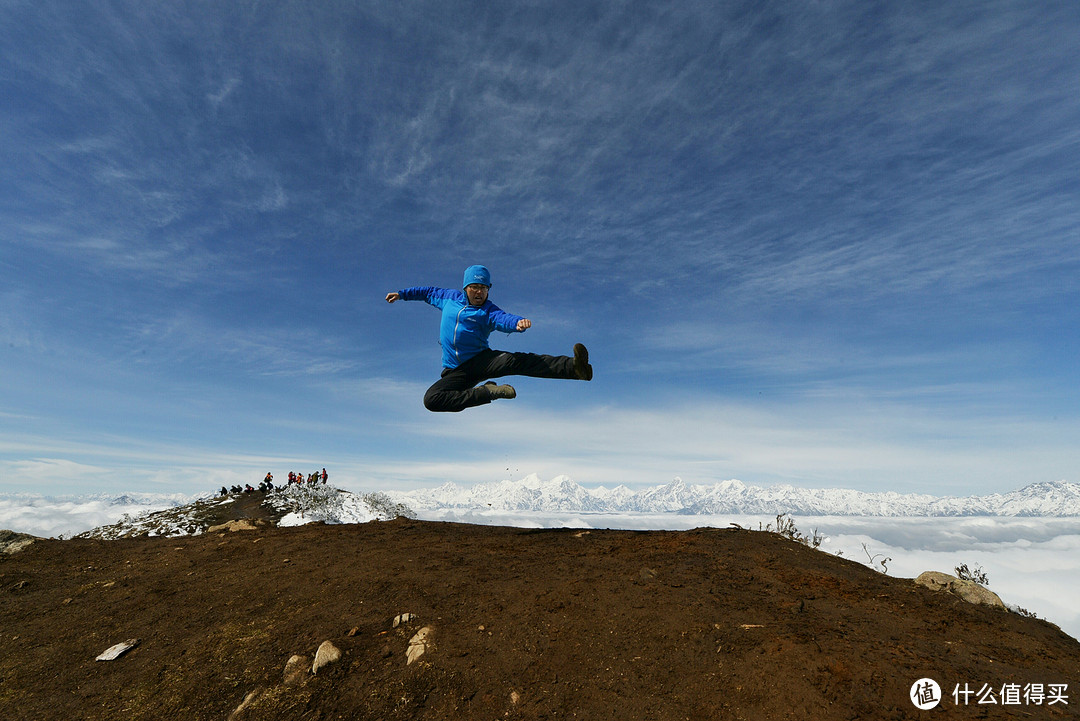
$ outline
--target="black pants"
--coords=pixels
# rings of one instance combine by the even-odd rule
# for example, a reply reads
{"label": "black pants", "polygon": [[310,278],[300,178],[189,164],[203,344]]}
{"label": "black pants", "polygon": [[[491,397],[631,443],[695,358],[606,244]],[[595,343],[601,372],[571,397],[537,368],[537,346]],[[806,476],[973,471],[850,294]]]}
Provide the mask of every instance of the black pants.
{"label": "black pants", "polygon": [[440,379],[427,390],[424,399],[424,405],[428,410],[438,412],[457,412],[467,408],[489,403],[492,399],[489,389],[476,385],[489,379],[512,375],[546,378],[577,379],[573,357],[542,355],[527,353],[515,353],[486,349],[456,368],[444,370]]}

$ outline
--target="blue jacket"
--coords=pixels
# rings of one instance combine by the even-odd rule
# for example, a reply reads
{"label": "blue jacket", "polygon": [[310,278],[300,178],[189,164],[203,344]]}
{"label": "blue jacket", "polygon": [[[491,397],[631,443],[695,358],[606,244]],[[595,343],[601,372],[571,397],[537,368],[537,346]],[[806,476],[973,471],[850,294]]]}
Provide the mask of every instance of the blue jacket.
{"label": "blue jacket", "polygon": [[489,347],[488,338],[493,329],[508,333],[517,332],[517,324],[523,317],[504,312],[490,301],[486,301],[482,306],[471,306],[464,291],[432,287],[414,287],[398,291],[402,300],[422,300],[442,310],[440,330],[440,342],[443,352],[443,367],[455,368]]}

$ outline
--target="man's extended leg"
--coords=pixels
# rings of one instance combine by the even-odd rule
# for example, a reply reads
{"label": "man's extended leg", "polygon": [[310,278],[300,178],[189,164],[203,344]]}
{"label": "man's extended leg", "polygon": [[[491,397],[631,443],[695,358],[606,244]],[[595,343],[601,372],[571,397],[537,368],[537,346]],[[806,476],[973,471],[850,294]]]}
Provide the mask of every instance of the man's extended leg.
{"label": "man's extended leg", "polygon": [[542,378],[577,379],[573,358],[568,356],[555,356],[530,353],[495,351],[484,365],[484,378],[496,378],[513,375]]}
{"label": "man's extended leg", "polygon": [[513,353],[493,350],[493,355],[486,357],[483,370],[485,378],[494,378],[510,375],[578,380],[591,380],[593,371],[588,361],[588,352],[583,344],[578,343],[574,347],[574,356],[556,356],[527,353]]}

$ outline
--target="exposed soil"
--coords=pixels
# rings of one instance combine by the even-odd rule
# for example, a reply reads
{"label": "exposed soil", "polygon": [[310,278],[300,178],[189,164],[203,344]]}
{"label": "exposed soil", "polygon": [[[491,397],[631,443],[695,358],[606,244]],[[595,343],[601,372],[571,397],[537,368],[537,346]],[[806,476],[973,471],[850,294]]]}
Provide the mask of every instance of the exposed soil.
{"label": "exposed soil", "polygon": [[[768,719],[1077,718],[1080,707],[1080,644],[1049,623],[937,593],[766,532],[710,529],[679,532],[529,530],[401,520],[354,525],[314,525],[173,538],[42,540],[13,555],[0,554],[0,718],[7,719],[425,719]],[[1011,684],[1068,684],[1069,704],[954,704],[952,690],[966,683],[974,690]],[[928,676],[940,682],[946,699],[936,710],[919,712],[908,697],[913,681]],[[408,639],[424,626],[434,629],[433,642],[419,660],[406,664]],[[342,659],[310,674],[315,648],[328,639],[343,652]],[[293,654],[305,655],[308,670],[290,685],[283,683],[284,666]],[[94,661],[107,647],[134,637],[141,643],[115,661]],[[417,617],[393,629],[390,621],[406,611]]]}

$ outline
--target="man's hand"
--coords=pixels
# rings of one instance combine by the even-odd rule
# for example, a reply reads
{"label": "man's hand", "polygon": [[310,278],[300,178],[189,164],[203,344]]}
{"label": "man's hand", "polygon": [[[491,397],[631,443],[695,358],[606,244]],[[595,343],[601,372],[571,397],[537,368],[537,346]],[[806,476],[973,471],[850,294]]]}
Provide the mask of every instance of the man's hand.
{"label": "man's hand", "polygon": [[522,332],[530,328],[532,324],[530,319],[520,319],[517,324],[516,329],[518,332]]}
{"label": "man's hand", "polygon": [[400,300],[401,295],[397,292],[392,292],[387,294],[385,300],[389,303],[393,303],[398,300]]}

